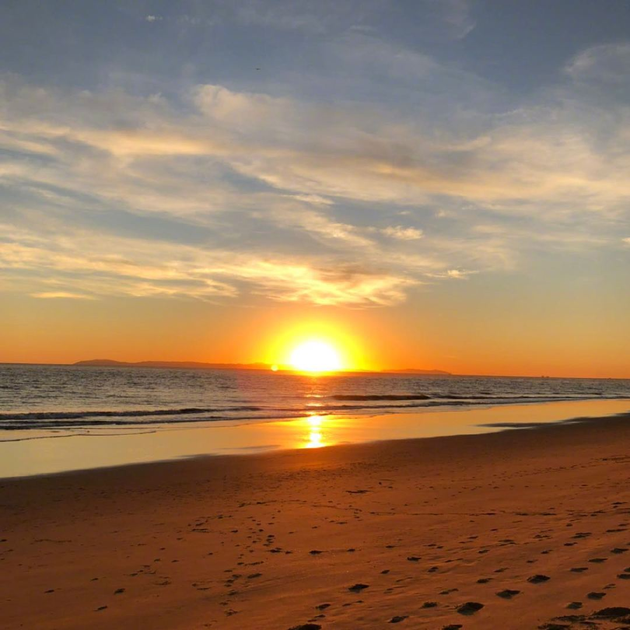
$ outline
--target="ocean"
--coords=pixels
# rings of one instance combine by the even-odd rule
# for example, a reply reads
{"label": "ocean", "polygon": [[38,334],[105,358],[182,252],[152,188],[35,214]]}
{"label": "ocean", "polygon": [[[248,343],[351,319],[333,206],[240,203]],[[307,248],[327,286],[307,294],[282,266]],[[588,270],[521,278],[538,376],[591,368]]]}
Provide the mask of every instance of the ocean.
{"label": "ocean", "polygon": [[630,398],[630,380],[605,379],[533,378],[383,374],[345,374],[314,376],[277,372],[235,370],[131,368],[0,364],[0,432],[11,431],[68,432],[79,430],[154,428],[221,421],[243,421],[297,418],[315,414],[341,414],[353,416],[454,408],[602,399],[609,400]]}

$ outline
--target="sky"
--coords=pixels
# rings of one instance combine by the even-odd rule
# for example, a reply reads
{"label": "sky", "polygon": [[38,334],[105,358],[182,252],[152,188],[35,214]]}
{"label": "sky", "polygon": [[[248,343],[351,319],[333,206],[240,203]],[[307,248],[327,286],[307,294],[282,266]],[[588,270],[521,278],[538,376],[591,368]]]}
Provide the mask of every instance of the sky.
{"label": "sky", "polygon": [[339,345],[354,368],[439,368],[457,373],[630,377],[630,2],[626,0],[186,0],[180,1],[4,0],[0,12],[0,362],[68,362],[86,359],[276,362],[295,341],[316,334]]}

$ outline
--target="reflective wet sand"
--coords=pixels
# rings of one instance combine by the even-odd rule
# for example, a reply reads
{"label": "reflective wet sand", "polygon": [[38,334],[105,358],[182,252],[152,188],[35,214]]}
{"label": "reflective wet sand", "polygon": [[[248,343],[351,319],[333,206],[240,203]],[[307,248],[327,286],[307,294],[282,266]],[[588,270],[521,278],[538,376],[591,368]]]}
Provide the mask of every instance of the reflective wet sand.
{"label": "reflective wet sand", "polygon": [[340,444],[493,432],[509,428],[522,430],[532,424],[559,422],[576,418],[605,416],[630,411],[630,401],[625,400],[587,401],[504,406],[484,408],[447,410],[354,417],[332,415],[324,416],[315,415],[293,420],[242,423],[214,422],[202,427],[198,425],[173,428],[167,426],[145,432],[85,431],[63,432],[53,437],[38,436],[31,432],[5,431],[0,444],[0,477],[15,477],[156,461],[206,455],[220,455],[291,449],[316,448]]}

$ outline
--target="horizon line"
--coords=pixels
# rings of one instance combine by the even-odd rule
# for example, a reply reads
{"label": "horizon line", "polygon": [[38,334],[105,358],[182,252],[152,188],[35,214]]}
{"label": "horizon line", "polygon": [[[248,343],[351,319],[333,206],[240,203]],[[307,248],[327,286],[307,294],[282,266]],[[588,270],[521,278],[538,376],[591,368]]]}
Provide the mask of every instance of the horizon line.
{"label": "horizon line", "polygon": [[[270,368],[275,364],[262,362],[244,363],[223,363],[219,362],[150,360],[138,361],[122,361],[107,359],[94,359],[92,360],[81,360],[69,363],[53,362],[38,362],[0,361],[0,365],[11,365],[65,367],[131,367],[151,369],[212,369],[227,369],[245,371],[274,371]],[[574,376],[543,374],[532,375],[456,373],[438,369],[414,368],[360,369],[356,369],[343,369],[319,373],[311,373],[311,375],[324,376],[338,374],[412,374],[432,376],[457,377],[515,378],[560,379],[593,380],[630,380],[630,376],[625,377],[613,376]],[[306,374],[298,370],[279,366],[278,372],[296,374]],[[92,362],[107,361],[114,365],[98,365]],[[157,364],[161,363],[182,364],[169,366],[151,365],[147,364]]]}

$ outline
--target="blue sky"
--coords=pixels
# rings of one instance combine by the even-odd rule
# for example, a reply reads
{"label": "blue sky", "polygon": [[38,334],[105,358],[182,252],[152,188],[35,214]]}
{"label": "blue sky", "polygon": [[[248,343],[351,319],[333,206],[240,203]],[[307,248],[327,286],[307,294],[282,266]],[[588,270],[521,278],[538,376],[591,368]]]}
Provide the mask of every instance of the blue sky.
{"label": "blue sky", "polygon": [[[474,303],[469,286],[499,296],[505,281],[535,286],[581,284],[579,304],[625,285],[630,253],[629,169],[630,5],[626,0],[483,1],[479,0],[341,1],[37,2],[22,0],[0,6],[0,287],[18,310],[35,301],[136,299],[197,300],[214,309],[288,303],[340,308],[416,309],[423,296],[445,294],[464,305]],[[621,300],[618,316],[619,334],[626,301]]]}

